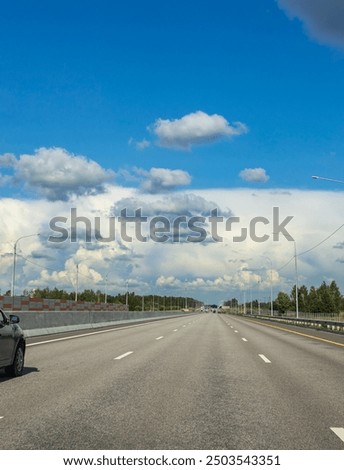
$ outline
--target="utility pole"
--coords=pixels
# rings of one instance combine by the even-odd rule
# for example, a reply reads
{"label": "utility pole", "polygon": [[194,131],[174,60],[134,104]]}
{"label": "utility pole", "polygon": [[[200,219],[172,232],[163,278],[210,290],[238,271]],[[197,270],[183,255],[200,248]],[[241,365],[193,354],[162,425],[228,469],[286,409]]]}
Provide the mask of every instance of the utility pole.
{"label": "utility pole", "polygon": [[78,295],[79,279],[79,265],[77,262],[76,267],[76,284],[75,299],[76,303],[78,300]]}

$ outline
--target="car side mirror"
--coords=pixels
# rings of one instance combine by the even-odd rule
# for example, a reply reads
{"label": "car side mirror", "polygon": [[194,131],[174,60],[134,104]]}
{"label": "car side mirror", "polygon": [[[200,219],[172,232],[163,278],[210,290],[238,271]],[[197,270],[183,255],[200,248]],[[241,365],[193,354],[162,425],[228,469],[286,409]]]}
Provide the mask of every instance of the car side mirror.
{"label": "car side mirror", "polygon": [[10,315],[10,323],[18,323],[20,322],[20,318],[16,315]]}

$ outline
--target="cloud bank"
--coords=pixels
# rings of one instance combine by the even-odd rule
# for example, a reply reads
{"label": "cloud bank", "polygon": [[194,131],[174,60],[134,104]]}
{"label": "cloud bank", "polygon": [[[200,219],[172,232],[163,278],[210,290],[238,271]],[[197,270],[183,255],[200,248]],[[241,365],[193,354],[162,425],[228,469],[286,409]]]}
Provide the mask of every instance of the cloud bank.
{"label": "cloud bank", "polygon": [[344,4],[342,0],[277,0],[279,6],[292,18],[298,18],[304,25],[307,34],[312,38],[322,43],[344,48]]}

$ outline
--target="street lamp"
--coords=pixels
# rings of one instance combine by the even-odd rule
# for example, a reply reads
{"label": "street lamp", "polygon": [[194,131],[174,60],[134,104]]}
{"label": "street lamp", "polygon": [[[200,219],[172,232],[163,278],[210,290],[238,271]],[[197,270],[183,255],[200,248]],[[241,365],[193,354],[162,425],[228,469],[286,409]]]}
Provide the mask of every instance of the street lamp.
{"label": "street lamp", "polygon": [[185,279],[185,310],[189,309],[188,308],[187,297],[187,279]]}
{"label": "street lamp", "polygon": [[295,267],[295,290],[296,290],[295,294],[296,300],[296,318],[299,318],[299,314],[298,295],[298,274],[297,259],[297,255],[296,242],[294,239],[294,249]]}
{"label": "street lamp", "polygon": [[344,181],[330,178],[319,176],[312,176],[313,179],[320,180],[328,181],[333,182],[344,184]]}
{"label": "street lamp", "polygon": [[[298,275],[297,256],[296,242],[293,238],[294,246],[294,250],[295,268],[295,287],[296,293],[295,291],[296,300],[295,298],[296,304],[296,318],[299,318],[299,314],[298,295]],[[322,178],[320,177],[312,177],[315,178]]]}
{"label": "street lamp", "polygon": [[107,304],[107,294],[108,278],[108,272],[105,277],[105,292],[104,303]]}
{"label": "street lamp", "polygon": [[75,298],[75,302],[79,301],[78,300],[78,296],[79,282],[79,263],[77,263],[76,266],[76,281]]}
{"label": "street lamp", "polygon": [[[79,286],[79,262],[77,262],[76,265],[76,280],[75,297],[75,302],[79,301],[78,300]],[[84,262],[89,260],[89,258],[84,258],[82,261]]]}
{"label": "street lamp", "polygon": [[15,292],[15,284],[16,266],[17,246],[19,241],[22,239],[31,237],[35,236],[39,236],[41,234],[37,233],[39,234],[33,234],[22,236],[17,239],[14,244],[13,255],[13,260],[12,279],[12,287],[11,291],[12,298],[14,298]]}
{"label": "street lamp", "polygon": [[[108,295],[109,277],[110,272],[109,272],[105,274],[104,289],[104,303],[107,304],[108,299]],[[110,282],[110,286],[112,284],[114,284]]]}
{"label": "street lamp", "polygon": [[129,287],[129,282],[127,279],[126,284],[126,306],[128,310],[128,293],[129,295],[128,291]]}
{"label": "street lamp", "polygon": [[267,256],[263,256],[270,262],[270,312],[272,317],[273,315],[273,300],[272,283],[272,263],[271,259]]}

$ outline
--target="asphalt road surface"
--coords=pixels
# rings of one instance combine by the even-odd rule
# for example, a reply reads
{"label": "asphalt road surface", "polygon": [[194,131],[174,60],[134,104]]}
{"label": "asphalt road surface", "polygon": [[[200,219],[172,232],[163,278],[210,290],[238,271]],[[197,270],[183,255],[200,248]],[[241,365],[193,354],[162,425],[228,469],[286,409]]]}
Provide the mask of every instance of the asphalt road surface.
{"label": "asphalt road surface", "polygon": [[30,338],[27,350],[25,374],[19,378],[9,379],[0,371],[0,449],[167,449],[300,449],[344,449],[344,336],[218,314],[198,314],[140,325],[133,325],[101,332],[77,333],[67,338],[59,337]]}

